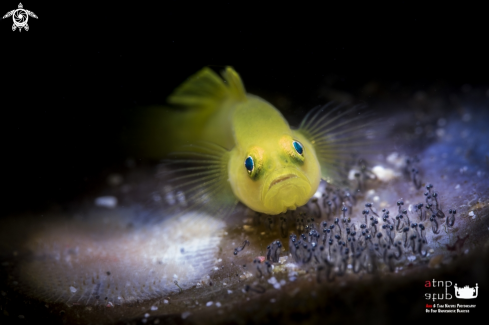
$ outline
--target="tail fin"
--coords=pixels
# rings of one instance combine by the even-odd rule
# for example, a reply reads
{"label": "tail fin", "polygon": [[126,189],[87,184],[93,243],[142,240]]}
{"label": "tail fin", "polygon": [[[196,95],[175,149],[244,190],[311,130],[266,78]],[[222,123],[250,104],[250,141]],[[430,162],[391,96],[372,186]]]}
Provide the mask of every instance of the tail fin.
{"label": "tail fin", "polygon": [[160,158],[171,152],[175,151],[183,145],[193,143],[198,140],[205,140],[213,142],[225,147],[224,139],[205,139],[205,128],[215,128],[230,127],[230,125],[219,125],[219,115],[226,115],[227,111],[234,103],[246,100],[246,93],[240,77],[232,67],[227,67],[222,73],[224,80],[209,68],[205,67],[189,78],[168,97],[167,102],[172,107],[151,107],[140,110],[140,114],[133,123],[137,123],[126,140],[133,148],[137,155],[148,158]]}

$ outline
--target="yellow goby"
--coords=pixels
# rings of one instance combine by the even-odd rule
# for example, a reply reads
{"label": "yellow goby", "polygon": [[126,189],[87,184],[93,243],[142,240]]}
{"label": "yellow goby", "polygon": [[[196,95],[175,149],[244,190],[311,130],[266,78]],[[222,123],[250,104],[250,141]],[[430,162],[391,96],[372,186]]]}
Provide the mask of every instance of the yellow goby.
{"label": "yellow goby", "polygon": [[321,179],[330,179],[332,171],[341,166],[341,157],[350,152],[348,146],[352,137],[345,139],[339,135],[351,133],[356,127],[342,131],[341,127],[353,121],[337,122],[346,113],[333,115],[338,110],[329,110],[325,107],[318,107],[306,116],[297,130],[292,130],[287,121],[275,107],[260,97],[246,93],[240,77],[233,68],[227,67],[222,73],[223,80],[212,69],[204,68],[187,80],[169,96],[168,103],[181,109],[165,115],[165,129],[171,139],[172,149],[178,148],[178,152],[172,155],[175,173],[185,173],[167,180],[174,185],[171,189],[185,194],[188,208],[202,208],[213,212],[233,207],[239,201],[258,212],[274,215],[305,205],[317,190]]}

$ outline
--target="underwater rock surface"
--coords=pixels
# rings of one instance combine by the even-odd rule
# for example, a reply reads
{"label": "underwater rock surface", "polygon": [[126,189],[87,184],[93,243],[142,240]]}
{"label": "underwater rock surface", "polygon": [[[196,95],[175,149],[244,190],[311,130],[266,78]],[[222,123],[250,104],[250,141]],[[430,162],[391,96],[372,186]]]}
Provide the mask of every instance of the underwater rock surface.
{"label": "underwater rock surface", "polygon": [[[163,207],[185,205],[185,199],[178,192],[170,197],[163,195],[156,175],[157,165],[128,167],[125,172],[109,179],[107,186],[97,195],[117,197],[117,207],[94,207],[95,197],[81,198],[78,206],[64,213],[47,212],[42,216],[16,216],[2,221],[0,251],[2,280],[0,301],[4,320],[18,319],[34,323],[44,320],[54,323],[86,324],[145,323],[201,323],[298,322],[313,323],[348,319],[365,323],[390,323],[400,317],[421,318],[425,313],[425,281],[435,279],[488,288],[489,256],[488,246],[489,230],[489,114],[487,99],[458,101],[475,105],[441,103],[418,98],[395,111],[393,103],[380,102],[371,107],[387,116],[383,127],[388,135],[380,154],[365,161],[351,160],[347,183],[336,188],[322,183],[315,196],[305,207],[277,216],[260,215],[241,206],[228,218],[190,214],[178,219],[166,218]],[[473,313],[483,313],[483,297],[478,297]],[[409,111],[410,105],[422,108]]]}

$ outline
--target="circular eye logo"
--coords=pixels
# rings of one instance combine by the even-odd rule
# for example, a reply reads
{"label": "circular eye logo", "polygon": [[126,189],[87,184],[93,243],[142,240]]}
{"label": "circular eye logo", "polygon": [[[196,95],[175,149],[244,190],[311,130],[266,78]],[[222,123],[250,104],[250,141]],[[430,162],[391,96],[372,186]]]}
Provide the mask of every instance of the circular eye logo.
{"label": "circular eye logo", "polygon": [[19,32],[24,28],[27,32],[29,29],[29,27],[27,23],[28,21],[29,16],[37,19],[39,17],[32,12],[28,10],[23,9],[23,5],[19,2],[18,8],[9,12],[3,16],[3,19],[7,18],[11,16],[12,16],[14,24],[12,26],[12,32],[19,28]]}

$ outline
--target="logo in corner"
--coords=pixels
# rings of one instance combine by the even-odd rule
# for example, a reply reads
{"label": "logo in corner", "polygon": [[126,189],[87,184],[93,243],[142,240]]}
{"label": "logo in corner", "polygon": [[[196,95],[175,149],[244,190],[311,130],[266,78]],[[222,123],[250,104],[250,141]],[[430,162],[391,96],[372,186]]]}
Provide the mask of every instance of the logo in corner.
{"label": "logo in corner", "polygon": [[18,8],[9,12],[3,16],[3,19],[7,18],[11,16],[12,16],[14,24],[12,26],[12,31],[14,31],[18,28],[20,33],[22,29],[23,27],[27,32],[29,29],[29,27],[27,23],[28,22],[28,18],[29,16],[37,19],[38,17],[31,11],[23,9],[23,7],[22,3],[19,3]]}
{"label": "logo in corner", "polygon": [[477,283],[475,287],[471,287],[467,286],[461,288],[457,287],[457,285],[456,283],[454,287],[455,289],[455,294],[457,298],[462,299],[472,299],[477,298],[478,294],[478,285]]}

